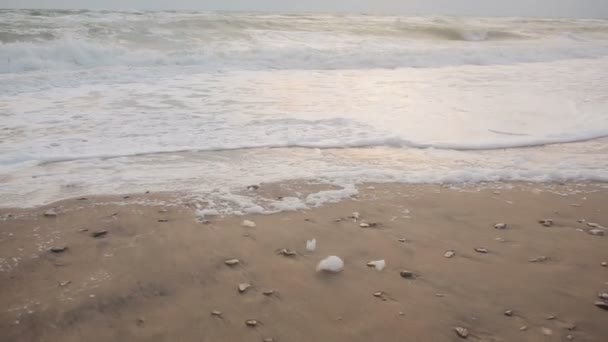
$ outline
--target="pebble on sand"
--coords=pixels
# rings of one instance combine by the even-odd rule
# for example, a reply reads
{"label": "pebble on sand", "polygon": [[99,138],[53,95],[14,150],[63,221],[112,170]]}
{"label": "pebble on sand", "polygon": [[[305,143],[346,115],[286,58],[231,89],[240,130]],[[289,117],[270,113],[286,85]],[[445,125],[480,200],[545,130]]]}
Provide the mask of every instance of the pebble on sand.
{"label": "pebble on sand", "polygon": [[408,241],[404,238],[399,238],[398,241],[401,242],[405,242]]}
{"label": "pebble on sand", "polygon": [[342,259],[336,256],[328,256],[328,257],[320,261],[316,269],[317,271],[321,271],[337,273],[342,271],[344,267],[344,263]]}
{"label": "pebble on sand", "polygon": [[70,284],[71,282],[69,279],[68,281],[60,282],[59,285],[60,287],[64,287]]}
{"label": "pebble on sand", "polygon": [[539,262],[543,262],[548,260],[550,259],[546,256],[540,256],[536,258],[534,258],[529,260],[529,262],[534,262],[532,263]]}
{"label": "pebble on sand", "polygon": [[60,253],[64,252],[69,248],[66,246],[57,246],[55,247],[51,247],[50,250],[51,252],[56,253]]}
{"label": "pebble on sand", "polygon": [[103,237],[103,236],[107,235],[108,231],[106,230],[97,230],[92,233],[91,236],[95,238]]}
{"label": "pebble on sand", "polygon": [[376,270],[381,271],[385,268],[386,264],[385,260],[378,260],[374,261],[369,261],[367,264],[368,267],[374,267]]}
{"label": "pebble on sand", "polygon": [[229,266],[234,266],[239,264],[241,262],[237,259],[228,259],[230,260],[225,260],[224,263]]}
{"label": "pebble on sand", "polygon": [[455,252],[453,250],[449,250],[444,253],[444,257],[449,258],[451,258],[455,256]]}
{"label": "pebble on sand", "polygon": [[253,319],[249,319],[251,320],[246,320],[245,322],[246,326],[252,327],[256,327],[258,325],[258,321]]}
{"label": "pebble on sand", "polygon": [[473,249],[475,250],[475,251],[479,253],[488,253],[488,250],[486,248],[482,248],[478,247]]}
{"label": "pebble on sand", "polygon": [[512,315],[513,317],[513,311],[511,310],[506,310],[505,312],[504,310],[504,315],[507,316],[511,317]]}
{"label": "pebble on sand", "polygon": [[525,326],[522,326],[518,329],[521,331],[525,331],[529,328],[528,327],[524,325]]}
{"label": "pebble on sand", "polygon": [[268,290],[261,292],[264,294],[262,295],[268,296],[272,296],[275,292],[275,290]]}
{"label": "pebble on sand", "polygon": [[597,301],[593,304],[601,309],[608,310],[608,302],[604,301]]}
{"label": "pebble on sand", "polygon": [[597,223],[591,222],[587,222],[587,226],[591,228],[597,228],[602,227]]}
{"label": "pebble on sand", "polygon": [[553,333],[554,332],[550,329],[545,327],[541,327],[541,331],[543,334],[543,335],[547,336],[551,336]]}
{"label": "pebble on sand", "polygon": [[248,220],[245,220],[242,222],[242,226],[252,228],[256,227],[256,223],[252,221]]}
{"label": "pebble on sand", "polygon": [[249,289],[252,285],[248,283],[241,283],[238,285],[238,289],[239,293],[243,293]]}
{"label": "pebble on sand", "polygon": [[544,219],[537,221],[542,225],[546,227],[551,227],[553,224],[553,220],[551,219]]}
{"label": "pebble on sand", "polygon": [[55,209],[50,209],[45,212],[44,211],[44,216],[47,217],[56,217],[57,215],[57,211],[56,213]]}
{"label": "pebble on sand", "polygon": [[400,275],[402,278],[411,279],[415,279],[416,276],[414,272],[407,270],[402,270],[401,272],[400,270]]}
{"label": "pebble on sand", "polygon": [[358,212],[353,212],[351,216],[349,217],[352,218],[356,220],[358,220],[360,217],[360,213]]}
{"label": "pebble on sand", "polygon": [[600,229],[591,229],[587,232],[591,235],[596,236],[604,236],[605,234],[604,230]]}
{"label": "pebble on sand", "polygon": [[211,315],[215,316],[220,317],[222,316],[222,312],[218,310],[213,310],[212,312],[211,310]]}
{"label": "pebble on sand", "polygon": [[494,226],[495,229],[506,229],[507,227],[508,226],[504,223],[496,223]]}
{"label": "pebble on sand", "polygon": [[459,337],[464,338],[468,338],[469,333],[467,329],[462,327],[455,327],[454,330]]}
{"label": "pebble on sand", "polygon": [[608,262],[604,261],[605,262],[601,262],[601,266],[604,267],[608,267]]}
{"label": "pebble on sand", "polygon": [[377,225],[377,223],[375,222],[363,222],[358,225],[362,228],[376,227]]}

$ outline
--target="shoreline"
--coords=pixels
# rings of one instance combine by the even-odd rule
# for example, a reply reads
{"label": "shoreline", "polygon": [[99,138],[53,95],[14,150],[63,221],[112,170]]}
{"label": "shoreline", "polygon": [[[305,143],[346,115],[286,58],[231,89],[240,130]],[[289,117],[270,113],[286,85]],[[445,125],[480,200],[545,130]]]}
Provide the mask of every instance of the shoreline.
{"label": "shoreline", "polygon": [[[196,211],[205,209],[201,200],[176,200],[171,193],[89,197],[85,200],[70,199],[35,208],[0,210],[0,308],[0,326],[7,341],[61,340],[66,341],[149,340],[263,341],[308,341],[312,340],[355,341],[383,340],[460,341],[454,327],[467,328],[468,340],[503,341],[562,341],[568,339],[600,342],[608,333],[605,323],[608,312],[594,306],[598,292],[608,292],[607,237],[589,233],[608,226],[608,214],[603,207],[608,200],[606,183],[580,183],[501,183],[462,185],[363,184],[355,197],[303,210],[263,215],[206,216],[204,222]],[[261,198],[302,197],[337,188],[297,183],[262,184],[255,192]],[[344,270],[336,275],[315,272],[317,263],[331,254],[344,259]],[[386,267],[381,272],[366,266],[367,261],[385,259]],[[305,241],[316,238],[317,250],[307,251]],[[276,254],[285,248],[297,252],[293,257]],[[223,263],[236,257],[241,262],[233,268]],[[236,285],[246,283],[253,285],[240,294]],[[403,269],[414,273],[414,279],[399,276]],[[537,222],[543,219],[554,220],[549,228]],[[55,208],[56,217],[43,216],[48,209]],[[68,247],[64,252],[52,253],[51,247]],[[255,221],[255,227],[244,227],[243,220]],[[495,223],[507,223],[507,229],[495,229]],[[257,326],[246,326],[246,320],[256,319]],[[478,253],[475,248],[485,248],[488,253]],[[360,219],[351,218],[358,211]],[[453,257],[443,256],[453,250]]]}

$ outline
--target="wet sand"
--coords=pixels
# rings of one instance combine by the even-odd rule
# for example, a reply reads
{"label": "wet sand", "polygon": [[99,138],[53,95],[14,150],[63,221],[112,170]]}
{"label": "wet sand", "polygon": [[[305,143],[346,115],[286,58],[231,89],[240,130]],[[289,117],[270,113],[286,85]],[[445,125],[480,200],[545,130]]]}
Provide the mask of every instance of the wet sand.
{"label": "wet sand", "polygon": [[[587,221],[608,227],[608,190],[603,184],[528,185],[514,184],[512,189],[449,188],[436,185],[361,185],[359,195],[352,199],[309,210],[265,215],[210,217],[208,224],[199,221],[190,205],[141,205],[137,200],[164,199],[166,195],[134,194],[123,204],[119,196],[67,200],[36,209],[0,209],[0,329],[3,341],[268,341],[462,341],[453,328],[466,327],[470,341],[606,341],[608,334],[608,312],[594,305],[598,292],[608,292],[608,268],[600,264],[608,260],[608,236],[592,236]],[[333,274],[315,272],[316,263],[330,254],[344,259],[344,271]],[[287,196],[279,185],[262,186],[258,191],[271,196]],[[385,259],[387,266],[382,272],[366,266],[367,261]],[[317,238],[316,251],[306,251],[306,240]],[[297,256],[283,256],[276,252],[284,248],[296,251]],[[400,277],[402,269],[415,273],[415,280]],[[239,283],[249,283],[253,286],[241,294],[237,288]],[[537,220],[552,218],[554,225],[545,228]],[[241,260],[237,266],[227,266],[224,261],[235,258]],[[57,217],[43,216],[50,207],[56,209]],[[243,227],[242,220],[255,221],[256,227]],[[68,247],[64,252],[52,253],[50,247]],[[499,221],[508,224],[506,229],[493,228]],[[108,233],[96,238],[92,234],[103,229]],[[449,249],[456,253],[451,259],[443,256]],[[251,319],[258,321],[254,328],[244,323]],[[361,222],[378,224],[368,228],[360,227]],[[348,218],[355,212],[360,213],[360,219]],[[475,252],[475,248],[487,248],[487,253]]]}

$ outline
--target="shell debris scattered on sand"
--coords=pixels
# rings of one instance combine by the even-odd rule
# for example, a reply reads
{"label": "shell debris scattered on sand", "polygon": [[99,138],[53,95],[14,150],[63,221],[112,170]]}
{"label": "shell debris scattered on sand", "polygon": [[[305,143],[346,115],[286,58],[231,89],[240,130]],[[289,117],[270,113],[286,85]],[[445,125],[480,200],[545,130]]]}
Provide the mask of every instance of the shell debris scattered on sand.
{"label": "shell debris scattered on sand", "polygon": [[600,229],[590,229],[588,232],[588,234],[595,236],[604,236],[605,234],[604,230]]}
{"label": "shell debris scattered on sand", "polygon": [[307,240],[306,245],[306,250],[310,252],[315,251],[316,247],[316,239],[314,238],[311,240]]}
{"label": "shell debris scattered on sand", "polygon": [[44,214],[45,217],[56,217],[57,215],[57,211],[56,213],[55,209],[50,209],[44,212]]}
{"label": "shell debris scattered on sand", "polygon": [[252,287],[252,285],[248,283],[242,283],[238,284],[238,289],[239,293],[243,293],[247,291],[248,289]]}
{"label": "shell debris scattered on sand", "polygon": [[341,272],[344,268],[344,263],[342,259],[337,256],[328,256],[328,257],[320,261],[316,268],[317,271],[333,272],[334,273]]}
{"label": "shell debris scattered on sand", "polygon": [[367,264],[368,267],[374,267],[376,270],[381,271],[386,267],[386,263],[385,260],[378,260],[374,261],[369,261]]}
{"label": "shell debris scattered on sand", "polygon": [[292,257],[297,255],[297,252],[289,249],[284,248],[279,250],[278,249],[277,254],[279,254],[288,257]]}
{"label": "shell debris scattered on sand", "polygon": [[464,338],[468,338],[469,333],[467,329],[462,327],[455,327],[454,330],[459,337]]}
{"label": "shell debris scattered on sand", "polygon": [[535,263],[540,262],[544,262],[550,259],[546,256],[540,256],[529,260],[529,262]]}
{"label": "shell debris scattered on sand", "polygon": [[236,259],[227,259],[229,260],[225,260],[224,263],[229,266],[234,266],[239,264],[240,262],[240,260]]}
{"label": "shell debris scattered on sand", "polygon": [[255,228],[256,227],[256,223],[252,221],[248,220],[243,220],[242,225],[242,226],[251,228]]}

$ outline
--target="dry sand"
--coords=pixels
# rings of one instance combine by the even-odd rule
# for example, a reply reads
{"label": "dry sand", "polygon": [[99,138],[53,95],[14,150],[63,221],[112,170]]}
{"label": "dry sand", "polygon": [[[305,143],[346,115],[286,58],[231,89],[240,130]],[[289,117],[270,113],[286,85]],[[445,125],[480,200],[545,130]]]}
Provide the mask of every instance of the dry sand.
{"label": "dry sand", "polygon": [[[514,184],[511,190],[478,189],[471,186],[456,190],[436,185],[408,185],[386,184],[360,187],[362,193],[353,199],[310,210],[269,215],[212,218],[208,224],[199,223],[189,205],[163,206],[112,203],[113,197],[66,200],[46,207],[25,210],[0,209],[0,341],[257,341],[434,341],[462,341],[453,328],[468,328],[468,341],[608,341],[608,312],[595,306],[598,292],[608,291],[608,268],[600,264],[608,259],[608,236],[592,236],[582,219],[608,226],[608,191],[603,184],[527,185]],[[330,254],[342,257],[346,268],[338,274],[316,273],[315,268],[319,261]],[[272,196],[284,195],[280,186],[270,184],[257,190]],[[367,261],[385,259],[388,266],[381,272],[366,266]],[[164,198],[159,194],[132,195],[129,200]],[[306,240],[317,238],[317,250],[306,252]],[[276,253],[285,247],[298,253],[290,258]],[[546,228],[536,221],[546,218],[554,219],[554,225]],[[253,286],[242,294],[237,290],[238,283],[249,283]],[[416,273],[416,279],[401,278],[402,269]],[[43,213],[52,206],[58,213],[57,217],[45,217]],[[223,261],[237,257],[241,263],[230,268]],[[255,229],[241,226],[244,218],[256,222]],[[65,252],[53,253],[48,250],[52,247],[68,246]],[[97,230],[107,230],[107,235],[95,238],[90,235]],[[361,221],[378,223],[376,227],[360,228]],[[362,217],[357,222],[347,217],[357,210]],[[494,229],[497,222],[507,223],[507,230]],[[244,322],[254,318],[259,324],[249,328]],[[456,253],[451,259],[443,256],[449,249]],[[489,250],[485,254],[474,251],[478,246]],[[546,255],[545,262],[528,261]],[[213,309],[222,312],[221,316],[212,315]],[[505,310],[512,310],[512,316],[504,315]]]}

